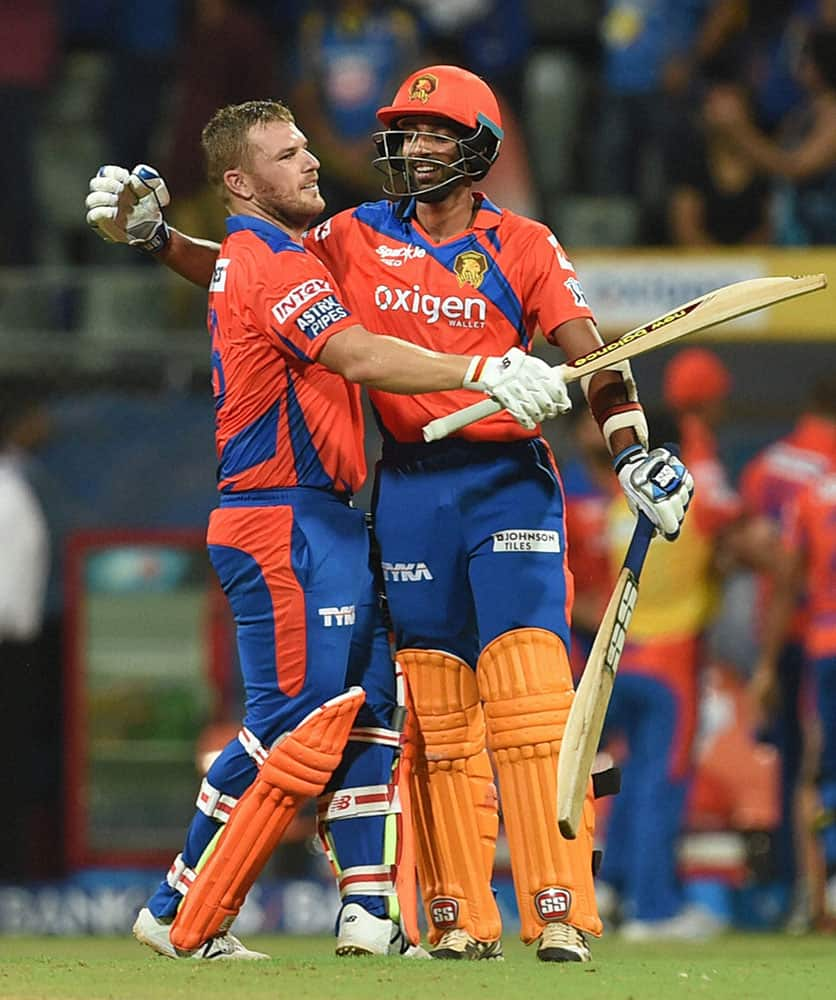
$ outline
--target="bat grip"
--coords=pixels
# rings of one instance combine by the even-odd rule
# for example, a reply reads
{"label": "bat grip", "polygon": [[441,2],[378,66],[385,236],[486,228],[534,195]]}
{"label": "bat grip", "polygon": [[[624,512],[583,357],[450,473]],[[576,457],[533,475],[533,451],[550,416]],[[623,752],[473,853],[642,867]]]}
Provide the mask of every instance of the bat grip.
{"label": "bat grip", "polygon": [[656,532],[655,526],[645,514],[640,511],[624,561],[624,566],[632,572],[635,578],[639,578],[650,544]]}

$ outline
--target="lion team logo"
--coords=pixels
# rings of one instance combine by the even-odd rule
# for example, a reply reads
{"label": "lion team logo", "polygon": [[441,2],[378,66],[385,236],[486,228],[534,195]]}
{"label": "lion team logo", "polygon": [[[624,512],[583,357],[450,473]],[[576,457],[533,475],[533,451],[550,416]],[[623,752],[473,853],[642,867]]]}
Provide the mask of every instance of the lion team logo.
{"label": "lion team logo", "polygon": [[485,254],[475,251],[467,251],[457,256],[454,263],[454,270],[461,288],[467,283],[477,290],[480,286],[488,269],[488,262]]}
{"label": "lion team logo", "polygon": [[438,80],[433,74],[422,74],[415,78],[410,88],[408,99],[411,101],[419,101],[423,104],[427,103],[431,94],[437,90],[438,86]]}

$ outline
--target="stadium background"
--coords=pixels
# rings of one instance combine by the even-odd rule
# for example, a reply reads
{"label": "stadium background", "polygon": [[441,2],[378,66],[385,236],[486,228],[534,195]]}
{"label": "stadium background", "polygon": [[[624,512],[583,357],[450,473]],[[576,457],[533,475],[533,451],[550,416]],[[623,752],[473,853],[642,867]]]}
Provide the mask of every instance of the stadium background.
{"label": "stadium background", "polygon": [[[765,274],[836,272],[836,247],[786,245],[777,224],[765,243],[703,249],[674,244],[667,222],[665,130],[634,136],[629,148],[645,151],[634,182],[627,162],[607,164],[619,183],[605,192],[590,169],[601,134],[601,110],[615,95],[607,71],[617,2],[297,3],[158,0],[137,5],[100,0],[0,2],[11,57],[0,68],[0,113],[5,137],[0,285],[0,393],[17,391],[45,401],[51,431],[32,468],[54,543],[38,673],[4,678],[4,686],[28,686],[37,710],[4,824],[25,830],[25,852],[1,871],[0,932],[122,932],[177,848],[197,778],[197,749],[237,716],[236,668],[226,614],[206,569],[201,535],[215,496],[208,353],[203,333],[203,295],[125,248],[104,247],[83,223],[87,178],[103,162],[153,162],[172,183],[175,223],[203,234],[217,233],[218,219],[200,184],[194,124],[201,111],[195,92],[214,104],[271,94],[288,98],[308,135],[331,136],[334,146],[313,146],[334,177],[328,211],[376,195],[376,176],[361,170],[336,176],[341,147],[349,158],[375,127],[359,95],[375,107],[408,69],[439,60],[457,61],[485,75],[503,94],[510,137],[486,188],[496,201],[547,221],[570,252],[605,335],[615,335],[715,286]],[[728,365],[735,387],[719,443],[732,477],[759,447],[789,429],[816,374],[834,367],[836,300],[833,290],[702,335]],[[334,898],[322,857],[309,850],[310,825],[301,824],[297,841],[278,855],[240,926],[307,932],[329,929]],[[736,865],[731,914],[741,925],[770,926],[777,922],[786,886],[758,883]],[[789,50],[799,24],[831,16],[829,3],[769,3],[773,36]],[[697,66],[675,100],[658,77],[639,84],[643,105],[693,109],[705,83]],[[635,362],[644,401],[659,401],[667,348]],[[735,52],[771,51],[743,2]],[[677,2],[660,6],[689,21],[691,43],[713,3]],[[546,431],[560,458],[571,454],[571,442],[556,420]],[[513,895],[506,877],[499,879],[500,901],[513,923]],[[373,60],[383,37],[392,56],[384,68]],[[368,455],[374,461],[377,437],[369,420]],[[804,96],[787,91],[787,110]],[[323,66],[331,89],[321,92]]]}

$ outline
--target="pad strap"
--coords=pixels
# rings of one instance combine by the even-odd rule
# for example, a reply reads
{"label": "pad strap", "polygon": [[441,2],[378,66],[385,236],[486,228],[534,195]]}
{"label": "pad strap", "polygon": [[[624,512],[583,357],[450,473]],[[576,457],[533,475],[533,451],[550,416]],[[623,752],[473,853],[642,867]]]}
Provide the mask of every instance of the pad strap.
{"label": "pad strap", "polygon": [[207,778],[204,778],[196,802],[197,808],[206,815],[221,823],[227,822],[232,810],[239,799],[225,794],[210,784]]}
{"label": "pad strap", "polygon": [[319,797],[317,804],[318,821],[329,822],[363,816],[373,816],[401,814],[401,805],[397,784],[383,784],[341,789]]}
{"label": "pad strap", "polygon": [[181,853],[177,855],[166,876],[166,881],[169,886],[185,896],[189,890],[196,877],[195,871],[191,868],[187,866]]}
{"label": "pad strap", "polygon": [[338,880],[338,888],[341,898],[351,895],[388,896],[396,896],[395,881],[396,871],[394,866],[384,865],[369,865],[347,868],[342,871]]}

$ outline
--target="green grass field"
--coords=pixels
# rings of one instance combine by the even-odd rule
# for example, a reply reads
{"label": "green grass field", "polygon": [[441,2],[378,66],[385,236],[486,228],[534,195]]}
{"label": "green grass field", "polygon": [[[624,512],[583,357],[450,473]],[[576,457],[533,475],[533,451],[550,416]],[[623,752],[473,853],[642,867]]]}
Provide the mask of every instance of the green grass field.
{"label": "green grass field", "polygon": [[533,951],[508,939],[505,962],[461,963],[375,959],[335,959],[328,938],[264,937],[247,939],[247,943],[274,956],[271,962],[241,963],[171,961],[156,956],[129,939],[0,938],[0,1000],[51,1000],[56,997],[83,1000],[157,1000],[192,997],[223,1000],[365,1000],[389,997],[393,1000],[536,1000],[542,996],[578,1000],[665,1000],[696,997],[728,1000],[814,1000],[836,996],[836,939],[820,936],[803,937],[737,934],[700,945],[627,945],[613,938],[594,943],[594,962],[587,965],[547,965],[536,961]]}

